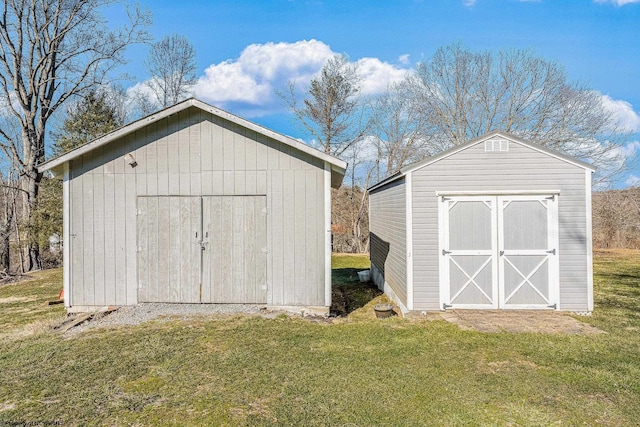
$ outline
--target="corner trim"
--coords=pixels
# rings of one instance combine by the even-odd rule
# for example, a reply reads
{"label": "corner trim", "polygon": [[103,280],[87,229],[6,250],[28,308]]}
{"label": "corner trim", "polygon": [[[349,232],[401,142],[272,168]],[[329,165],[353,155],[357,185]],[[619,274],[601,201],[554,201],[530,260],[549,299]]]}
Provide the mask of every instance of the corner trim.
{"label": "corner trim", "polygon": [[331,242],[332,235],[331,224],[331,164],[325,161],[324,166],[324,216],[325,238],[325,268],[325,306],[330,307],[331,305],[331,289],[332,285],[331,276],[331,257],[332,253]]}
{"label": "corner trim", "polygon": [[68,162],[64,164],[63,171],[63,294],[65,307],[70,308],[72,303],[70,290],[71,266],[70,259],[71,261],[70,253],[71,239],[70,224],[71,220],[70,215],[70,175],[69,164]]}
{"label": "corner trim", "polygon": [[413,271],[413,222],[412,199],[412,172],[408,172],[405,178],[405,193],[406,211],[405,232],[406,236],[405,240],[406,250],[406,274],[407,310],[414,310],[414,294]]}
{"label": "corner trim", "polygon": [[586,242],[587,248],[586,252],[587,262],[587,311],[592,312],[594,308],[593,285],[593,252],[592,229],[592,171],[588,170],[585,170],[585,191],[586,213]]}

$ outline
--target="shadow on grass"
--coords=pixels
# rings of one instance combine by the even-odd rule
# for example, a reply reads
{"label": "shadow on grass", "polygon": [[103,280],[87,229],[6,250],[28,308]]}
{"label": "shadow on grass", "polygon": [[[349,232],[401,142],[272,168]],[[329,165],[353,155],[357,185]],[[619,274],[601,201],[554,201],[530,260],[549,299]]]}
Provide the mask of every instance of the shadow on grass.
{"label": "shadow on grass", "polygon": [[636,331],[640,324],[640,252],[627,250],[596,251],[594,258],[594,297],[595,313],[606,320],[599,327],[610,332],[627,331],[628,327]]}
{"label": "shadow on grass", "polygon": [[357,273],[363,269],[348,268],[332,269],[332,297],[331,314],[335,316],[347,316],[352,312],[364,306],[382,293],[372,282],[360,283]]}

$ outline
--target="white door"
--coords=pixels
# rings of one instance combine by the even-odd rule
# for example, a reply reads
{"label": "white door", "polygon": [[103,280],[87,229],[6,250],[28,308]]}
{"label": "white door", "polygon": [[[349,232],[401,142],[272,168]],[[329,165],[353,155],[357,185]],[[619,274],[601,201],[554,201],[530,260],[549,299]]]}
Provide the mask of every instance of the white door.
{"label": "white door", "polygon": [[557,262],[557,196],[523,196],[460,196],[442,197],[440,211],[441,241],[441,302],[445,308],[556,308],[558,298],[557,285],[558,281]]}
{"label": "white door", "polygon": [[502,196],[498,197],[499,255],[500,306],[506,308],[557,308],[558,295],[557,278],[558,243],[557,238],[557,196]]}
{"label": "white door", "polygon": [[497,240],[495,224],[495,197],[452,197],[443,199],[444,206],[443,225],[444,230],[441,268],[444,268],[446,285],[441,289],[444,302],[447,306],[454,306],[460,308],[498,308],[497,271]]}

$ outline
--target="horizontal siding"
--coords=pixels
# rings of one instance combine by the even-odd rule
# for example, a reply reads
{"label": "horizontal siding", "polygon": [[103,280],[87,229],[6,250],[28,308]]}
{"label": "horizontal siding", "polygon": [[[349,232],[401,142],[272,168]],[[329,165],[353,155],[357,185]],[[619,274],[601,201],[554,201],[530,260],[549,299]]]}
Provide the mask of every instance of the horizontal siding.
{"label": "horizontal siding", "polygon": [[484,191],[561,190],[558,202],[559,228],[560,304],[565,310],[587,310],[587,279],[585,174],[584,169],[516,143],[511,143],[509,152],[485,153],[483,144],[478,144],[413,172],[413,248],[414,306],[415,310],[440,309],[439,282],[439,248],[437,191]]}
{"label": "horizontal siding", "polygon": [[[137,277],[136,201],[138,196],[267,195],[267,271],[268,303],[275,305],[325,305],[324,212],[324,165],[322,161],[265,136],[195,108],[189,108],[88,153],[70,162],[71,292],[71,305],[129,305],[137,303],[138,282]],[[135,168],[128,165],[123,156],[130,152],[138,163]]]}
{"label": "horizontal siding", "polygon": [[376,190],[370,194],[369,225],[371,239],[370,244],[371,261],[382,275],[387,283],[406,306],[407,302],[406,239],[406,208],[405,181],[402,179]]}

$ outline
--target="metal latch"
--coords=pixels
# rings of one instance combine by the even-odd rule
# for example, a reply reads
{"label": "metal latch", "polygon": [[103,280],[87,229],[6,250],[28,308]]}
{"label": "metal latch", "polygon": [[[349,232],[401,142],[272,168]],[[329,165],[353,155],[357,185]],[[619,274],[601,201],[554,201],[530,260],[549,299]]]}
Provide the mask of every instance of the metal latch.
{"label": "metal latch", "polygon": [[502,250],[500,251],[499,252],[499,256],[504,256],[504,252],[506,251]]}
{"label": "metal latch", "polygon": [[452,253],[450,252],[452,251],[448,251],[443,249],[442,252],[443,257],[444,255]]}
{"label": "metal latch", "polygon": [[556,250],[554,247],[554,249],[546,251],[546,253],[554,255],[556,254]]}

